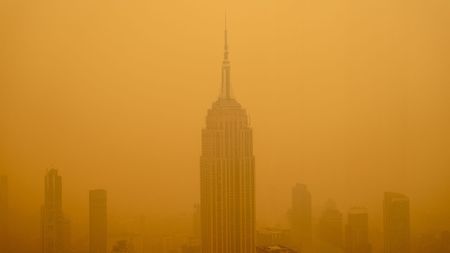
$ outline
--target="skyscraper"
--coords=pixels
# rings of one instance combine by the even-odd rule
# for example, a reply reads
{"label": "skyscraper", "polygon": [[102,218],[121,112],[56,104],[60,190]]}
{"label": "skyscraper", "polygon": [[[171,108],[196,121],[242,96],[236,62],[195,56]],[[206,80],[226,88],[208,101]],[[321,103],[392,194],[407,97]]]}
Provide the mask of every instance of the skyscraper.
{"label": "skyscraper", "polygon": [[384,195],[384,202],[383,206],[384,218],[384,245],[385,253],[410,253],[410,224],[409,201],[408,197],[404,195],[398,193],[386,192]]}
{"label": "skyscraper", "polygon": [[91,190],[89,193],[89,245],[90,253],[107,253],[107,194],[105,190],[97,189],[99,190]]}
{"label": "skyscraper", "polygon": [[304,253],[310,252],[312,241],[312,220],[311,195],[306,186],[302,184],[296,184],[292,191],[292,207],[290,215],[291,221],[291,238],[293,247],[298,251]]}
{"label": "skyscraper", "polygon": [[8,186],[7,177],[5,176],[0,176],[0,252],[7,252],[8,250],[8,197]]}
{"label": "skyscraper", "polygon": [[62,209],[62,180],[56,169],[52,169],[47,172],[45,179],[45,197],[44,204],[42,208],[41,226],[42,230],[42,253],[66,253],[69,251],[70,243],[70,222],[64,217]]}
{"label": "skyscraper", "polygon": [[230,70],[230,64],[228,56],[227,32],[225,28],[225,49],[222,67],[222,83],[220,96],[208,112],[206,120],[206,126],[202,132],[202,149],[200,163],[201,173],[201,213],[202,253],[255,253],[255,190],[254,173],[255,161],[253,153],[252,136],[252,131],[246,111],[233,97],[231,93]]}
{"label": "skyscraper", "polygon": [[369,243],[368,228],[368,214],[366,208],[352,208],[348,214],[348,218],[346,228],[345,246],[347,253],[371,253],[371,248]]}
{"label": "skyscraper", "polygon": [[319,238],[323,244],[337,248],[342,248],[343,230],[343,217],[341,212],[337,209],[336,205],[333,201],[329,200],[326,205],[326,207],[321,216],[319,222]]}

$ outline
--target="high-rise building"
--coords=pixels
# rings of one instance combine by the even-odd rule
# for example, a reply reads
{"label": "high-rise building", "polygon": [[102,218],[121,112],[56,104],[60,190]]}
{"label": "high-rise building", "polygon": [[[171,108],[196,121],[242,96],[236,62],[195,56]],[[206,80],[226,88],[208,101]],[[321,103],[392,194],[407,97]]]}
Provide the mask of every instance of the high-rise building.
{"label": "high-rise building", "polygon": [[230,64],[228,56],[227,32],[225,28],[225,49],[222,67],[222,83],[220,96],[208,112],[206,120],[206,127],[202,130],[201,174],[201,219],[202,223],[201,232],[202,253],[255,253],[255,190],[254,173],[255,161],[253,153],[252,136],[252,131],[246,111],[232,96],[230,82]]}
{"label": "high-rise building", "polygon": [[90,253],[107,253],[107,194],[105,190],[97,189],[99,190],[91,190],[89,193],[89,245]]}
{"label": "high-rise building", "polygon": [[299,252],[306,253],[311,251],[312,237],[312,206],[311,195],[307,188],[305,184],[296,184],[292,191],[292,204],[290,216],[291,222],[291,243],[294,248]]}
{"label": "high-rise building", "polygon": [[322,214],[319,221],[319,238],[322,244],[327,244],[333,247],[340,248],[342,247],[343,233],[343,216],[341,212],[337,209],[336,205],[333,201],[329,200],[326,205],[325,209]]}
{"label": "high-rise building", "polygon": [[346,228],[345,247],[347,253],[371,253],[371,247],[369,243],[368,226],[368,214],[366,208],[353,208],[349,210]]}
{"label": "high-rise building", "polygon": [[388,192],[387,191],[384,195],[383,213],[384,217],[384,247],[385,253],[410,253],[410,221],[409,198],[403,194]]}
{"label": "high-rise building", "polygon": [[5,176],[0,176],[0,252],[8,252],[8,218],[9,220],[8,213],[8,184],[7,177]]}
{"label": "high-rise building", "polygon": [[69,252],[70,246],[70,222],[64,217],[62,209],[62,180],[56,169],[52,169],[47,172],[45,179],[45,189],[44,204],[42,208],[41,226],[42,230],[42,253],[65,253]]}

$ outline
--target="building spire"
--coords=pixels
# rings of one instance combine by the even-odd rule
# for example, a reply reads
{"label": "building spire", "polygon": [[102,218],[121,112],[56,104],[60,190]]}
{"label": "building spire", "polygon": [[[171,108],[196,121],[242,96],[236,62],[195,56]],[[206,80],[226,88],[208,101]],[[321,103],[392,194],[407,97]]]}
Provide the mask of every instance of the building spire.
{"label": "building spire", "polygon": [[221,98],[227,99],[231,99],[232,97],[231,95],[230,70],[229,54],[228,47],[228,42],[227,21],[227,16],[225,12],[225,19],[224,40],[224,58],[222,64],[222,81]]}
{"label": "building spire", "polygon": [[224,60],[228,60],[228,44],[227,27],[227,15],[225,11],[225,21],[224,38]]}

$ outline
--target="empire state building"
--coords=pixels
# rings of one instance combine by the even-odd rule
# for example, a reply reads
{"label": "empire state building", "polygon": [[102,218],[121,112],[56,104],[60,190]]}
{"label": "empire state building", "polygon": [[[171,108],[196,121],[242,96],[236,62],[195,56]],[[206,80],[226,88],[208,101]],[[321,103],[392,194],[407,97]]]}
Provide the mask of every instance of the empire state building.
{"label": "empire state building", "polygon": [[201,229],[202,253],[255,253],[255,159],[253,153],[252,131],[246,110],[234,99],[231,93],[230,66],[226,28],[225,30],[225,44],[224,57],[222,65],[222,82],[220,95],[208,111],[206,119],[206,126],[202,131],[202,148],[200,165],[201,169]]}

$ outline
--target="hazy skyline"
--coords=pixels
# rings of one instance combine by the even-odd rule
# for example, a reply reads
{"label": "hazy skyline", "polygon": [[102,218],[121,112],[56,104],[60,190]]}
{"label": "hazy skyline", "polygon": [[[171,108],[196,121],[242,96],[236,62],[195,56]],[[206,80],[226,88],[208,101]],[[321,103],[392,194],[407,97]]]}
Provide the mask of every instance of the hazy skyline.
{"label": "hazy skyline", "polygon": [[[48,168],[55,167],[64,178],[64,209],[71,222],[75,239],[87,235],[88,209],[88,190],[101,188],[108,190],[108,213],[113,221],[123,217],[144,215],[153,219],[191,215],[194,203],[199,203],[199,174],[200,138],[206,110],[216,97],[220,86],[220,61],[222,57],[224,10],[228,10],[228,26],[233,58],[233,93],[251,114],[256,164],[256,207],[257,225],[285,223],[291,199],[290,191],[297,182],[307,185],[312,197],[313,220],[315,224],[326,200],[332,197],[344,213],[355,205],[368,207],[370,229],[382,230],[382,200],[384,191],[402,192],[411,199],[411,231],[442,230],[449,228],[450,164],[450,72],[450,29],[449,4],[447,0],[379,1],[374,2],[348,1],[233,1],[212,3],[208,1],[176,1],[172,3],[149,1],[34,1],[21,0],[0,2],[0,33],[3,39],[0,53],[0,174],[8,174],[10,217],[18,226],[10,228],[13,238],[29,238],[38,245],[40,207],[44,198],[43,178]],[[19,231],[25,225],[31,229]]]}

